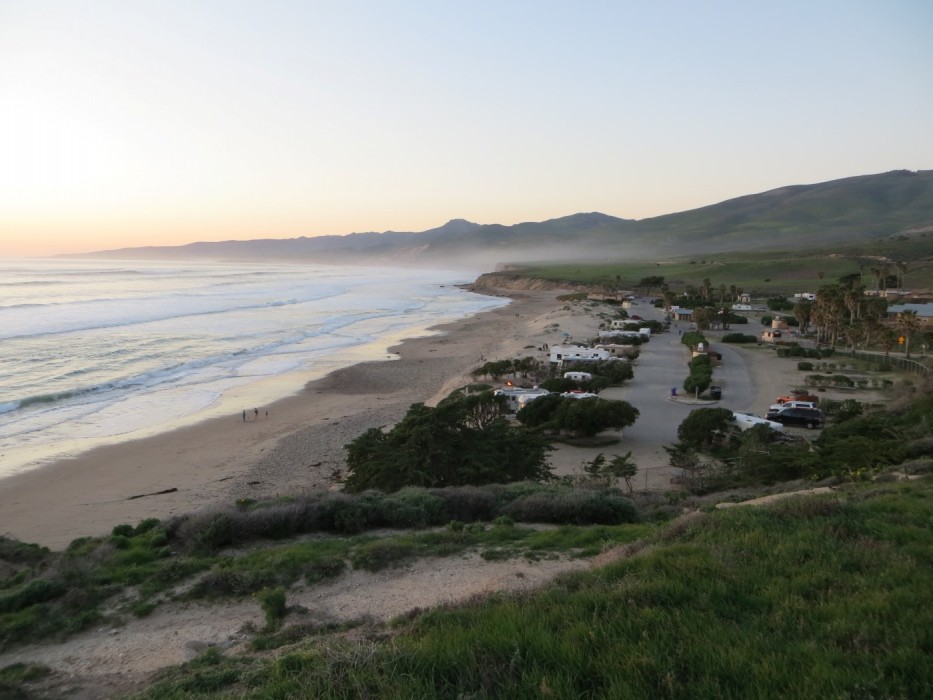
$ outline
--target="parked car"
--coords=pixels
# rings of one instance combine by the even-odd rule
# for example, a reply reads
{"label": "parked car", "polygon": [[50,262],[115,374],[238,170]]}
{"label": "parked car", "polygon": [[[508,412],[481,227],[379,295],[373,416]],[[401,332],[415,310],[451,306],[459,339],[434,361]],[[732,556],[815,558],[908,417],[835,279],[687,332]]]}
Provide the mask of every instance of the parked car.
{"label": "parked car", "polygon": [[783,425],[775,421],[759,417],[749,413],[733,412],[733,419],[741,430],[745,430],[757,425],[766,425],[773,430],[779,431],[783,430]]}
{"label": "parked car", "polygon": [[775,411],[768,411],[767,418],[785,425],[796,426],[801,426],[811,429],[822,426],[824,422],[824,413],[818,409],[812,408],[796,408],[790,407]]}
{"label": "parked car", "polygon": [[785,408],[817,408],[816,402],[810,401],[806,401],[790,400],[783,403],[779,403],[773,404],[769,407],[769,411],[779,411]]}
{"label": "parked car", "polygon": [[787,395],[777,397],[776,402],[778,404],[784,404],[790,401],[803,401],[818,402],[819,397],[804,390],[794,389]]}

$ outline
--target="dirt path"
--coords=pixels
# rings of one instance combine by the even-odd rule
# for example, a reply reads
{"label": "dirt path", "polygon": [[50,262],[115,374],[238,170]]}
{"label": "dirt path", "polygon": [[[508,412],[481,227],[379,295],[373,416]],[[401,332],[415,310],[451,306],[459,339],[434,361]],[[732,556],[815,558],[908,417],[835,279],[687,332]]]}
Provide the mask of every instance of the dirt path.
{"label": "dirt path", "polygon": [[[258,602],[251,600],[209,604],[165,604],[144,619],[131,618],[125,625],[101,627],[57,644],[31,645],[0,656],[0,668],[15,663],[45,664],[57,672],[44,689],[55,697],[85,700],[116,697],[143,689],[158,669],[188,661],[213,646],[231,653],[245,651],[252,634],[246,631],[250,625],[259,630],[265,623]],[[424,608],[466,601],[475,596],[500,591],[526,591],[540,586],[562,573],[589,568],[589,561],[578,559],[485,561],[476,553],[456,557],[423,559],[404,567],[373,573],[356,569],[332,582],[308,588],[297,586],[288,592],[288,607],[296,610],[286,617],[286,624],[365,621],[382,622]]]}

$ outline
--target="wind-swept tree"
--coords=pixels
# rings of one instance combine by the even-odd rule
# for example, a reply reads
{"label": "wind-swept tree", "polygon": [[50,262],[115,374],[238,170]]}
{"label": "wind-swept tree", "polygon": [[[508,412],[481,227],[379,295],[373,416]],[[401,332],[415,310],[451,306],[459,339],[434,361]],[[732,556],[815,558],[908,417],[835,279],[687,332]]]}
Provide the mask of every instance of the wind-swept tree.
{"label": "wind-swept tree", "polygon": [[546,455],[549,448],[541,437],[523,428],[511,427],[501,414],[502,402],[489,391],[467,396],[451,396],[433,409],[421,404],[413,404],[404,418],[389,431],[373,427],[346,446],[348,475],[343,488],[349,492],[358,492],[371,489],[395,491],[406,486],[437,487],[545,479],[551,477]]}
{"label": "wind-swept tree", "polygon": [[654,287],[658,287],[664,284],[665,278],[662,276],[646,276],[639,281],[638,287],[645,289],[645,296],[651,296],[651,291]]}

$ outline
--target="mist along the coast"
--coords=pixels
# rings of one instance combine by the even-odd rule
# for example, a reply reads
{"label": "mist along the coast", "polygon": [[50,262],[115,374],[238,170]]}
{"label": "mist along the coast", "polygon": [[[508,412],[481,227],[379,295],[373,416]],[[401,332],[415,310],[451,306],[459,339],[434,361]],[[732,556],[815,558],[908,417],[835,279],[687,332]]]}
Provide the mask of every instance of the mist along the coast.
{"label": "mist along the coast", "polygon": [[[506,303],[503,299],[470,294],[455,285],[472,280],[471,273],[429,270],[270,264],[173,264],[144,262],[27,260],[3,262],[0,271],[0,476],[96,446],[151,434],[235,409],[221,399],[233,393],[249,397],[252,402],[280,398],[283,391],[298,391],[305,380],[354,362],[385,357],[386,345],[394,339],[424,333],[426,328]],[[293,385],[268,380],[295,375]],[[254,410],[252,403],[234,410]]]}

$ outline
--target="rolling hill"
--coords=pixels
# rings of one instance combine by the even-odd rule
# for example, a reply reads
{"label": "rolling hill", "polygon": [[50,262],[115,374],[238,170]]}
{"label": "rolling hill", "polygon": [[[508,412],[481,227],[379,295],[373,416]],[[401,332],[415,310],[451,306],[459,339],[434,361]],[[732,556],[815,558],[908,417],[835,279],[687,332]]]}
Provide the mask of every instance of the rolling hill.
{"label": "rolling hill", "polygon": [[457,218],[426,232],[372,232],[330,236],[195,243],[181,246],[132,248],[96,252],[82,257],[165,259],[257,260],[349,264],[436,265],[489,269],[500,263],[564,261],[628,260],[741,251],[827,248],[882,240],[892,237],[930,237],[933,248],[933,170],[915,171],[902,170],[807,185],[796,185],[736,198],[701,208],[642,220],[622,219],[599,213],[580,213],[551,220],[510,225],[482,225]]}

